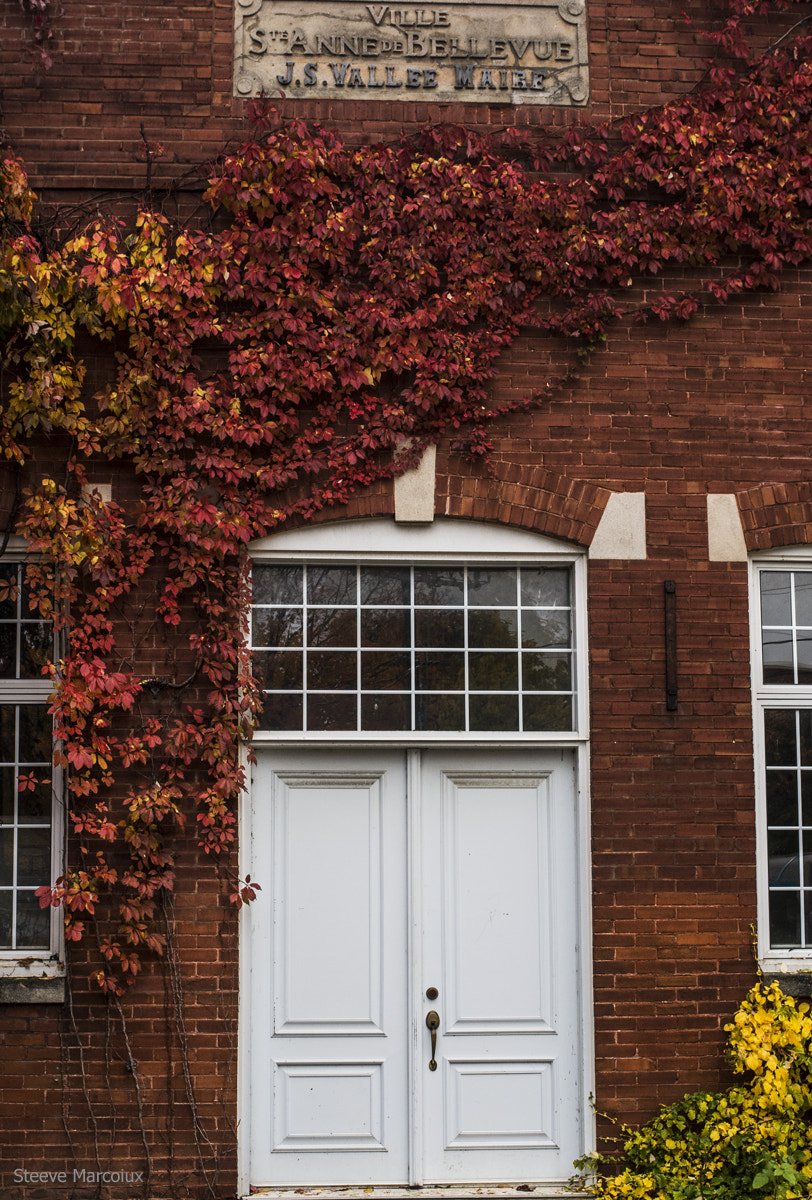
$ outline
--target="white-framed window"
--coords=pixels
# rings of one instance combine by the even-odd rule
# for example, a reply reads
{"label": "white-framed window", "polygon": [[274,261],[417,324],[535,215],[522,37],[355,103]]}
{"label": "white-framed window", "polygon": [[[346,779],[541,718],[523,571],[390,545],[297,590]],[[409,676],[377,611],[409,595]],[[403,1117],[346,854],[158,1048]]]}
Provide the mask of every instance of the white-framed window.
{"label": "white-framed window", "polygon": [[57,969],[61,940],[61,922],[57,910],[41,907],[35,890],[52,882],[61,871],[62,814],[59,799],[61,779],[56,778],[53,763],[53,721],[47,709],[52,683],[41,671],[53,653],[53,626],[31,608],[23,561],[0,561],[0,976],[42,975]]}
{"label": "white-framed window", "polygon": [[805,546],[756,557],[751,562],[754,723],[757,811],[759,904],[758,956],[765,968],[775,970],[807,969],[812,959],[812,552]]}
{"label": "white-framed window", "polygon": [[263,690],[264,705],[256,735],[260,740],[400,740],[465,739],[473,741],[576,740],[586,737],[585,557],[537,534],[449,519],[415,531],[381,519],[282,533],[251,546],[254,563],[251,644],[255,674]]}

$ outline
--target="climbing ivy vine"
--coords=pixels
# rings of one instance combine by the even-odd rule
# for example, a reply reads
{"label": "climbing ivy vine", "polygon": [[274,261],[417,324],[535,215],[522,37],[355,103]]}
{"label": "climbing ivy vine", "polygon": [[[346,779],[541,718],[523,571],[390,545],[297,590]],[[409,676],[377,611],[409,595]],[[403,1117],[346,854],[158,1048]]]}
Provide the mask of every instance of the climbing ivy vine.
{"label": "climbing ivy vine", "polygon": [[[58,764],[68,768],[70,826],[79,852],[41,901],[64,908],[67,938],[78,942],[92,925],[100,954],[97,982],[114,996],[135,979],[146,953],[163,953],[162,897],[175,885],[177,830],[194,817],[203,853],[219,861],[230,851],[243,775],[240,748],[249,735],[258,701],[244,642],[248,594],[246,544],[294,516],[307,517],[410,465],[425,445],[445,437],[476,459],[487,460],[492,422],[518,408],[539,405],[572,382],[579,363],[619,322],[688,319],[704,305],[780,284],[782,272],[812,258],[812,42],[803,23],[766,55],[750,62],[743,32],[746,20],[793,1],[731,0],[718,40],[728,57],[712,66],[705,87],[673,103],[603,128],[578,126],[559,138],[486,138],[461,128],[427,128],[394,144],[350,149],[332,132],[280,118],[266,102],[255,102],[252,140],[213,166],[206,196],[211,220],[184,226],[171,221],[152,203],[131,222],[99,217],[57,247],[37,235],[34,202],[21,161],[7,148],[0,169],[0,438],[6,472],[27,484],[12,523],[30,546],[33,603],[57,625],[62,651],[51,664]],[[492,386],[504,351],[528,328],[571,348],[570,365],[519,402],[496,403]],[[137,484],[131,501],[105,502],[88,482],[110,463]],[[635,285],[674,269],[688,273],[692,288],[639,302]],[[253,898],[255,883],[233,877],[232,898],[237,905]],[[43,446],[62,464],[46,478],[36,472]],[[111,365],[106,377],[88,384],[88,364],[101,356]],[[393,449],[408,437],[413,449],[397,458]]]}

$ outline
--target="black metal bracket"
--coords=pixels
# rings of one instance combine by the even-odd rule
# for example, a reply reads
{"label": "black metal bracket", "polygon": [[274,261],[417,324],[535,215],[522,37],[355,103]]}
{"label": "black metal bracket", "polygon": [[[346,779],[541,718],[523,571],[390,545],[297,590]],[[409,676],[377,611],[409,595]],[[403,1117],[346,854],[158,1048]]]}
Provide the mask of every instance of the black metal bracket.
{"label": "black metal bracket", "polygon": [[665,641],[666,711],[678,711],[677,651],[677,626],[676,581],[667,579],[664,583]]}

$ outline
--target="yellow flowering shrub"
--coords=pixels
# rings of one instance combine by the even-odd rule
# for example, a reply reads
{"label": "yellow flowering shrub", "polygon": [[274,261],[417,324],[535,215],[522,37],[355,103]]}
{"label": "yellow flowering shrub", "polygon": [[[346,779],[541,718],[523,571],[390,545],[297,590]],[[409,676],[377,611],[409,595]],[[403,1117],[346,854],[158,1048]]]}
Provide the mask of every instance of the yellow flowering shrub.
{"label": "yellow flowering shrub", "polygon": [[[812,1020],[807,1003],[798,1003],[776,984],[758,984],[751,990],[725,1031],[729,1034],[728,1056],[734,1071],[747,1077],[742,1084],[721,1093],[694,1093],[668,1107],[639,1131],[624,1128],[624,1169],[614,1176],[599,1179],[592,1185],[596,1200],[801,1200],[812,1196]],[[578,1164],[583,1168],[595,1161],[591,1158]]]}

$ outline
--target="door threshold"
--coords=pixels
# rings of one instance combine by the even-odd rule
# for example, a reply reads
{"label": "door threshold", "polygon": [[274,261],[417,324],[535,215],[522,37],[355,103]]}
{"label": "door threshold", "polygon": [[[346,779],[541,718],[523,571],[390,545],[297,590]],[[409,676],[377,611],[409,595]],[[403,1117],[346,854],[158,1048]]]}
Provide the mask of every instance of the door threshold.
{"label": "door threshold", "polygon": [[590,1189],[575,1178],[570,1182],[555,1183],[509,1184],[429,1185],[408,1187],[386,1186],[319,1186],[251,1187],[250,1196],[266,1197],[270,1200],[389,1200],[467,1200],[475,1198],[502,1200],[559,1200],[573,1200],[578,1197],[588,1198],[591,1194]]}

